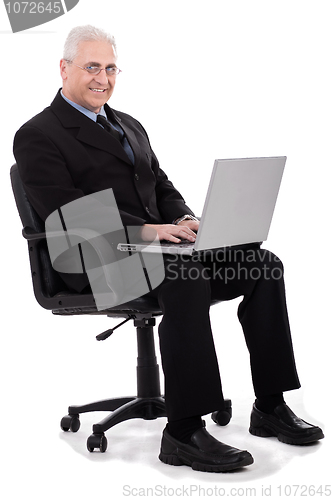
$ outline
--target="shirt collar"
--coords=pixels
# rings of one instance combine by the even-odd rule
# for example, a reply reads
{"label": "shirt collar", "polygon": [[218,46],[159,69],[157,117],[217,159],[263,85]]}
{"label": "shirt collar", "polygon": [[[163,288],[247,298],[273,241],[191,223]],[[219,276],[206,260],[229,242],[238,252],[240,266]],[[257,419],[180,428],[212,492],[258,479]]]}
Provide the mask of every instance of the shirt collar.
{"label": "shirt collar", "polygon": [[[97,114],[91,111],[72,101],[65,96],[61,89],[61,95],[65,101],[66,101],[72,106],[79,111],[89,118],[96,122],[97,120]],[[106,113],[104,109],[104,106],[102,106],[100,111],[98,114],[103,116],[107,119]]]}

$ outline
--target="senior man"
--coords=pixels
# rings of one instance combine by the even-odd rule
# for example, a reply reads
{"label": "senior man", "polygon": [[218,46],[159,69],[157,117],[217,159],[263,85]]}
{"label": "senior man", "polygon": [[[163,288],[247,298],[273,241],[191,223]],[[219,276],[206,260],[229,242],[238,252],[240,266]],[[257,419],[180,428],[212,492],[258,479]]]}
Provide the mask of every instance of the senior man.
{"label": "senior man", "polygon": [[[213,272],[216,263],[213,257],[202,262],[198,259],[165,261],[165,279],[159,287],[151,292],[158,300],[164,315],[159,328],[161,357],[165,380],[165,397],[168,422],[163,434],[159,458],[167,464],[176,465],[184,464],[203,471],[227,471],[250,465],[253,461],[251,454],[220,442],[206,431],[202,416],[225,407],[209,317],[211,299],[228,300],[244,295],[238,313],[250,355],[253,385],[256,398],[251,415],[250,432],[257,436],[275,436],[281,441],[291,444],[304,444],[323,438],[322,430],[298,418],[285,403],[283,393],[300,387],[295,364],[286,306],[282,264],[276,256],[258,247],[242,253],[242,266],[248,273],[238,273],[240,256],[235,252],[227,252],[223,263],[219,262],[221,272]],[[182,239],[195,240],[199,222],[161,168],[151,148],[146,132],[139,122],[127,114],[111,109],[106,103],[112,95],[119,72],[114,38],[102,31],[91,26],[73,28],[67,37],[60,69],[63,85],[50,106],[22,126],[15,136],[14,152],[28,198],[42,219],[65,204],[89,194],[112,187],[123,226],[138,226],[142,239],[148,240],[151,227],[155,230],[159,239],[177,243]],[[86,275],[63,274],[62,279],[73,289],[80,291],[89,285]],[[230,377],[237,376],[241,384],[241,368],[235,360],[235,368]],[[234,277],[225,281],[226,275]]]}

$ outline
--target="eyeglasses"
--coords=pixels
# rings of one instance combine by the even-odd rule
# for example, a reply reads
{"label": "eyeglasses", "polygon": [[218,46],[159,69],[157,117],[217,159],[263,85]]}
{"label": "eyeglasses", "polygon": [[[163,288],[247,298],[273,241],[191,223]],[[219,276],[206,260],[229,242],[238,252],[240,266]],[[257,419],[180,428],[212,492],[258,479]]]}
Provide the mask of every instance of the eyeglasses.
{"label": "eyeglasses", "polygon": [[105,71],[107,76],[114,76],[119,74],[122,70],[116,67],[111,66],[109,67],[103,68],[92,66],[82,67],[72,62],[73,61],[66,60],[66,62],[70,63],[81,69],[86,71],[90,74],[94,75],[98,75],[103,69]]}

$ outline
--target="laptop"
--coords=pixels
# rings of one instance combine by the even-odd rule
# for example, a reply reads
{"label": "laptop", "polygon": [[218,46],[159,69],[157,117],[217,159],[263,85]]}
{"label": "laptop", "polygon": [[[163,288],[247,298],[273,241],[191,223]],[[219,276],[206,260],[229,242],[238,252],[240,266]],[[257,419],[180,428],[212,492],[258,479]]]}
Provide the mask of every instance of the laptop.
{"label": "laptop", "polygon": [[187,242],[173,243],[164,241],[119,243],[117,247],[119,251],[134,252],[146,252],[191,255],[209,250],[247,246],[253,244],[260,244],[267,239],[280,186],[286,161],[286,156],[279,157],[268,157],[233,159],[219,159],[215,160],[207,192],[197,236],[195,242]]}

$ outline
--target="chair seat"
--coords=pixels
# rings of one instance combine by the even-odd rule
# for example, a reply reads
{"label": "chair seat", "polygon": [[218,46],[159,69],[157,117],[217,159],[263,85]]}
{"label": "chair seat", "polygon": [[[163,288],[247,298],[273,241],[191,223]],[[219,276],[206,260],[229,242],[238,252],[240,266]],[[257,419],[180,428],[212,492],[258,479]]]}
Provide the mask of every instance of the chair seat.
{"label": "chair seat", "polygon": [[142,314],[150,316],[158,316],[163,314],[159,306],[157,299],[148,296],[140,297],[126,303],[115,306],[115,307],[98,311],[96,306],[92,305],[73,307],[67,307],[66,303],[69,298],[80,294],[73,294],[65,292],[56,294],[55,298],[59,298],[64,307],[60,307],[52,310],[53,314],[60,315],[78,315],[83,314],[106,315],[112,317],[125,317],[129,315]]}

